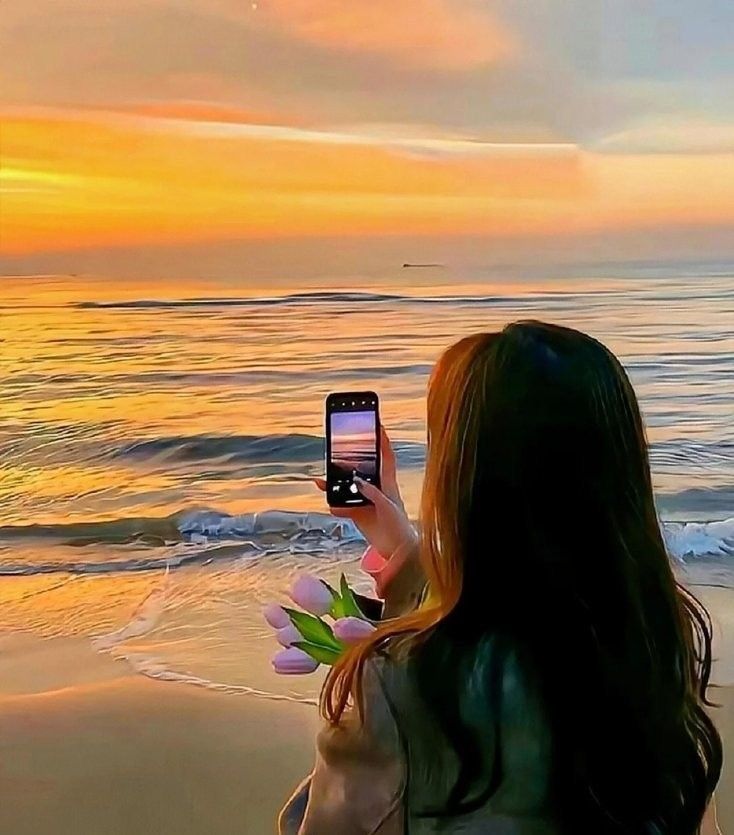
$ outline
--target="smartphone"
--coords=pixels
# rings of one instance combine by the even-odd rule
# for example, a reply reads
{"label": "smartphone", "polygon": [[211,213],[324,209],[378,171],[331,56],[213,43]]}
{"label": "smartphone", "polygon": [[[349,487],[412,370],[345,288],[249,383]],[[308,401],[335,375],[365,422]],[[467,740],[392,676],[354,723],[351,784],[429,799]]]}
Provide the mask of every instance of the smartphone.
{"label": "smartphone", "polygon": [[327,502],[331,507],[348,507],[372,504],[360,492],[354,481],[355,475],[379,487],[380,483],[380,447],[379,438],[380,426],[378,397],[373,391],[360,392],[335,392],[328,395],[325,405],[326,464]]}

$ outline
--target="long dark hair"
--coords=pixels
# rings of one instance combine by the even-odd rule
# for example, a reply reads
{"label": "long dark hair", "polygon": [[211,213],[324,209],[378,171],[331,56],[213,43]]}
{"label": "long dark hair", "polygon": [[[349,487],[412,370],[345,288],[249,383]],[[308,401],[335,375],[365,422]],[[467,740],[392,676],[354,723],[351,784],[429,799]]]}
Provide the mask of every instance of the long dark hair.
{"label": "long dark hair", "polygon": [[482,640],[491,634],[516,654],[528,670],[552,731],[554,811],[569,832],[691,835],[696,834],[721,771],[721,739],[705,710],[711,665],[711,624],[705,608],[675,580],[660,529],[653,494],[644,428],[634,391],[619,361],[601,343],[575,330],[530,321],[511,324],[500,333],[477,334],[452,346],[436,364],[428,395],[428,453],[421,512],[422,557],[430,589],[423,606],[411,615],[384,625],[370,640],[355,648],[332,670],[323,692],[322,709],[336,723],[351,696],[360,704],[362,668],[372,652],[399,644],[407,649],[427,705],[460,756],[462,767],[442,813],[459,814],[484,803],[495,789],[496,756],[462,719],[458,695]]}

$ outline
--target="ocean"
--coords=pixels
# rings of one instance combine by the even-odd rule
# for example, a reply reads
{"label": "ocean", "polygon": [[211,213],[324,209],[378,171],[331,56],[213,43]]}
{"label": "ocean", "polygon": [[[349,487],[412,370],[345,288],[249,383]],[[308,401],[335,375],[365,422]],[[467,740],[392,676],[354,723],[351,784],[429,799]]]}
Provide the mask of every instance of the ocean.
{"label": "ocean", "polygon": [[[603,341],[621,358],[638,392],[646,422],[659,514],[675,569],[689,583],[734,586],[734,264],[633,264],[570,270],[567,275],[455,274],[446,269],[399,269],[343,281],[251,283],[244,279],[139,282],[102,277],[54,276],[3,277],[0,305],[0,629],[50,636],[84,635],[97,650],[126,660],[140,674],[237,693],[313,701],[319,689],[319,677],[277,678],[255,650],[272,639],[259,614],[264,602],[282,598],[293,577],[305,569],[333,579],[343,571],[364,590],[356,561],[363,546],[354,527],[330,516],[310,479],[323,471],[323,398],[332,390],[377,390],[383,418],[396,447],[408,510],[415,515],[425,450],[424,401],[428,373],[441,350],[468,332],[497,329],[515,319],[536,318],[580,328]],[[486,536],[491,542],[493,522],[488,518]]]}

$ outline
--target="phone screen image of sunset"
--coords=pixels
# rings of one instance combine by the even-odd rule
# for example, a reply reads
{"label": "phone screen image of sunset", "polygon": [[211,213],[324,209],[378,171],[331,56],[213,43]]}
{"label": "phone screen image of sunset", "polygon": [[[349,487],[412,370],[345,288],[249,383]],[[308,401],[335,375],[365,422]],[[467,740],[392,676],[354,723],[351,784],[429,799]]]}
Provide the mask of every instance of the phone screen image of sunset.
{"label": "phone screen image of sunset", "polygon": [[361,412],[335,412],[331,414],[331,462],[335,469],[334,475],[338,478],[351,478],[354,474],[364,477],[374,477],[376,470],[376,423],[374,410]]}

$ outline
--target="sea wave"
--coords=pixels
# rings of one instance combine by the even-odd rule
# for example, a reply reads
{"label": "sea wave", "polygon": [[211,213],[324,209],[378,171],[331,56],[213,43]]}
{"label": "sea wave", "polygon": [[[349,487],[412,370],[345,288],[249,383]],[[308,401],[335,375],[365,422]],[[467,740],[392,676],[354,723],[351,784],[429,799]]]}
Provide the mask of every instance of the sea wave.
{"label": "sea wave", "polygon": [[706,522],[669,522],[663,523],[663,531],[667,547],[671,556],[681,560],[692,558],[711,556],[722,557],[734,557],[734,517],[725,520]]}
{"label": "sea wave", "polygon": [[[265,558],[284,554],[335,555],[346,548],[346,554],[353,557],[353,548],[364,540],[352,521],[325,513],[276,510],[235,515],[213,509],[195,509],[180,512],[167,517],[140,518],[75,524],[12,526],[0,528],[0,540],[7,542],[24,538],[49,538],[62,545],[79,548],[95,545],[110,546],[101,551],[98,547],[90,558],[42,562],[7,559],[12,551],[6,548],[0,566],[0,576],[67,573],[76,575],[175,569],[187,565],[246,558]],[[734,517],[715,521],[665,521],[660,524],[671,557],[680,561],[710,557],[734,557]]]}
{"label": "sea wave", "polygon": [[192,308],[218,308],[265,307],[321,304],[338,305],[372,304],[460,305],[515,306],[519,302],[542,301],[549,304],[566,301],[570,298],[576,299],[585,295],[602,296],[624,295],[626,291],[622,289],[602,289],[587,292],[555,290],[542,292],[522,291],[518,295],[473,294],[417,295],[360,291],[320,291],[286,294],[278,296],[226,297],[198,297],[174,299],[143,299],[112,301],[85,301],[70,303],[70,307],[81,310],[88,309],[115,309],[134,310]]}
{"label": "sea wave", "polygon": [[501,299],[496,296],[465,296],[459,295],[437,296],[414,296],[399,294],[368,292],[317,291],[288,294],[277,296],[253,297],[201,297],[177,299],[141,299],[122,301],[84,301],[71,304],[75,309],[144,309],[202,307],[264,307],[299,304],[315,304],[405,303],[455,304],[470,301],[490,303]]}
{"label": "sea wave", "polygon": [[734,506],[734,484],[725,484],[711,487],[693,487],[674,492],[666,493],[660,492],[657,496],[658,508],[665,514],[678,514],[686,517],[711,518],[715,515],[720,518],[728,516]]}
{"label": "sea wave", "polygon": [[[246,514],[239,516],[232,516],[214,511],[196,511],[181,519],[180,528],[187,537],[197,534],[216,539],[227,539],[233,536],[251,536],[261,532],[281,533],[285,532],[295,537],[305,532],[312,534],[320,531],[330,537],[361,539],[359,532],[348,520],[338,519],[322,513],[310,513],[302,514],[278,511],[270,511],[264,514]],[[710,556],[734,556],[734,517],[728,519],[708,522],[688,522],[666,521],[661,522],[662,531],[671,557],[682,559]]]}
{"label": "sea wave", "polygon": [[[160,460],[178,462],[222,462],[259,465],[270,463],[302,464],[324,460],[324,437],[296,433],[267,435],[227,435],[205,434],[167,436],[128,442],[120,446],[112,456],[125,459]],[[401,441],[394,444],[395,451],[400,464],[407,467],[423,465],[425,455],[425,443]]]}
{"label": "sea wave", "polygon": [[[319,369],[312,370],[280,368],[261,368],[234,370],[170,370],[100,373],[94,371],[59,374],[34,373],[14,374],[11,379],[0,379],[14,390],[21,391],[33,386],[86,386],[103,384],[108,387],[151,385],[190,386],[212,388],[224,386],[239,386],[257,383],[279,383],[302,380],[311,378],[319,381],[349,379],[369,379],[407,375],[428,375],[434,366],[428,363],[406,364],[368,364],[343,368]],[[364,357],[366,349],[359,352]],[[374,353],[383,353],[380,349]]]}
{"label": "sea wave", "polygon": [[61,573],[80,575],[175,569],[187,565],[234,559],[266,557],[287,554],[333,554],[345,546],[362,542],[362,536],[350,520],[337,518],[327,513],[274,510],[236,515],[209,509],[196,509],[176,513],[166,517],[134,518],[95,522],[0,527],[0,542],[43,540],[69,548],[90,550],[90,558],[32,561],[12,558],[12,550],[5,548],[0,563],[0,576],[10,576]]}
{"label": "sea wave", "polygon": [[177,461],[208,461],[225,459],[231,461],[246,463],[263,463],[286,460],[296,463],[312,461],[322,458],[324,443],[322,438],[304,434],[292,434],[259,436],[255,435],[228,435],[198,434],[161,437],[131,442],[120,447],[114,457],[141,459],[163,459]]}
{"label": "sea wave", "polygon": [[[516,293],[489,294],[483,293],[413,294],[365,291],[322,290],[267,296],[204,296],[164,299],[155,298],[105,301],[87,300],[69,303],[69,307],[79,310],[109,309],[134,310],[171,310],[191,308],[209,309],[218,308],[257,308],[323,305],[346,308],[356,305],[487,306],[505,308],[542,303],[544,307],[567,304],[571,299],[575,304],[584,299],[637,298],[647,301],[678,301],[687,291],[701,299],[701,290],[678,286],[671,288],[648,287],[640,289],[623,286],[588,289],[546,289],[541,292],[519,285]],[[714,299],[726,297],[726,289],[714,288],[708,296]],[[732,272],[728,270],[708,277],[728,277]]]}

